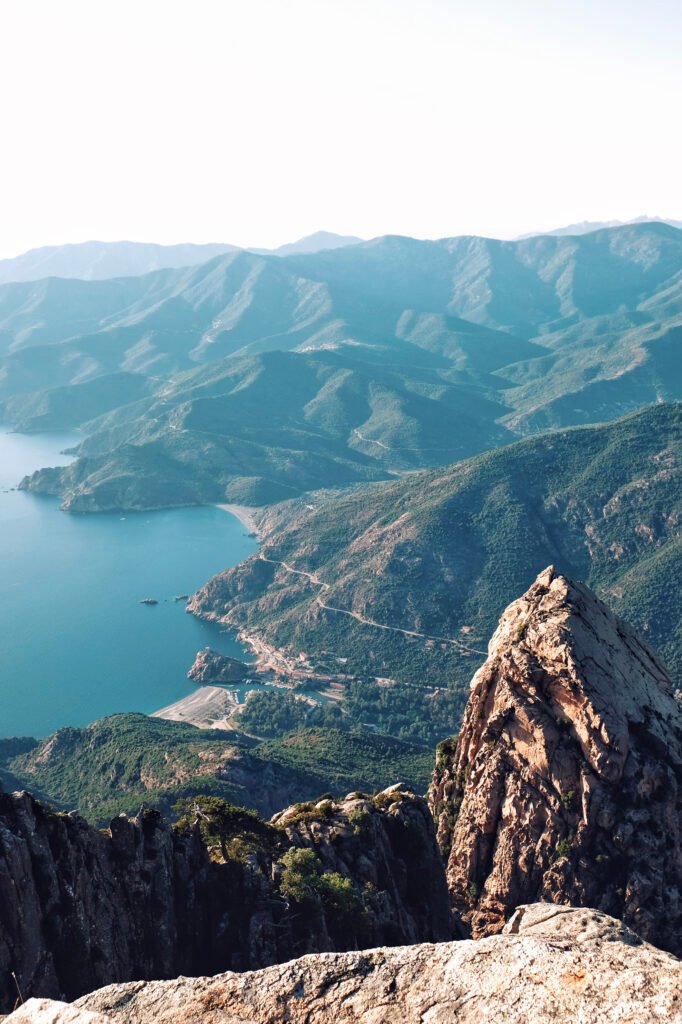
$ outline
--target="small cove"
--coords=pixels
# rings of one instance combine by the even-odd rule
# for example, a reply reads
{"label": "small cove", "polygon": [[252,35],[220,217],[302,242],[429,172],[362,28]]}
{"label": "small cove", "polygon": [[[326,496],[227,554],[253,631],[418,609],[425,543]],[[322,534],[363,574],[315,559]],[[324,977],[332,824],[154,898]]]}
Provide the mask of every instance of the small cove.
{"label": "small cove", "polygon": [[[207,645],[234,657],[245,657],[245,651],[232,636],[187,614],[175,595],[191,593],[217,572],[240,561],[257,550],[257,543],[233,515],[214,506],[120,515],[73,516],[58,510],[58,500],[11,490],[24,475],[40,467],[67,464],[63,449],[78,443],[78,435],[16,435],[0,430],[0,736],[43,735],[64,725],[81,726],[107,714],[123,711],[151,712],[180,699],[193,689],[185,675],[198,649]],[[149,596],[159,604],[147,607],[139,602]]]}

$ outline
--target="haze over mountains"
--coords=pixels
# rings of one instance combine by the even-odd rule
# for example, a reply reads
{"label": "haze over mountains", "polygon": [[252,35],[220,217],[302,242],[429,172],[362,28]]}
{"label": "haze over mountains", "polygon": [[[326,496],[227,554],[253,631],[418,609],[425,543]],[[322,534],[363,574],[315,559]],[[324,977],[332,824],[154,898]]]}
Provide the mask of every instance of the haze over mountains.
{"label": "haze over mountains", "polygon": [[[15,281],[28,281],[51,277],[73,278],[93,280],[142,275],[159,269],[191,266],[199,264],[224,253],[242,251],[242,247],[222,243],[165,245],[125,241],[113,242],[89,241],[85,242],[43,247],[30,250],[18,256],[0,260],[0,284]],[[246,251],[284,255],[296,253],[308,253],[360,242],[359,238],[320,231],[272,250],[251,248]]]}
{"label": "haze over mountains", "polygon": [[[84,427],[83,458],[64,472],[38,475],[30,486],[61,494],[68,509],[83,510],[148,507],[230,499],[261,505],[317,487],[345,485],[453,461],[544,429],[608,419],[649,403],[682,398],[679,345],[682,315],[682,231],[660,222],[645,222],[568,237],[537,236],[517,243],[464,237],[430,242],[392,236],[313,253],[277,257],[235,250],[194,266],[99,281],[54,278],[0,285],[0,416],[19,430],[34,431]],[[349,240],[325,236],[304,244],[335,245]]]}
{"label": "haze over mountains", "polygon": [[526,233],[520,236],[518,240],[542,235],[557,236],[580,235],[590,233],[602,229],[649,222],[665,223],[677,228],[682,228],[682,221],[667,218],[651,217],[645,215],[626,221],[615,220],[601,221],[582,221],[548,231]]}

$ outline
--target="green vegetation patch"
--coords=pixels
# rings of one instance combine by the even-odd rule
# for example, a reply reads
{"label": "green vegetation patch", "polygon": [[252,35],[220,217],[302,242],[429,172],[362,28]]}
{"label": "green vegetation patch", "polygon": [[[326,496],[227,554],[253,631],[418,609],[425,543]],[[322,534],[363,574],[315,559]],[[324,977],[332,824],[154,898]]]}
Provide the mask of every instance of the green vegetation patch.
{"label": "green vegetation patch", "polygon": [[324,788],[338,795],[344,795],[352,791],[373,791],[402,781],[418,792],[425,792],[433,769],[434,758],[431,751],[424,751],[415,745],[385,736],[334,729],[305,728],[279,739],[265,742],[255,749],[254,755],[270,763],[296,769],[308,776],[319,780],[320,791]]}
{"label": "green vegetation patch", "polygon": [[[63,729],[44,740],[8,740],[1,743],[0,782],[8,789],[26,788],[57,808],[75,809],[94,824],[105,825],[118,813],[137,814],[143,806],[156,808],[170,818],[177,802],[216,797],[232,805],[249,807],[268,817],[290,804],[321,799],[319,793],[342,795],[355,789],[377,790],[400,780],[423,792],[426,787],[432,766],[432,754],[406,743],[369,733],[357,734],[342,729],[305,728],[262,743],[238,733],[199,729],[191,725],[133,714],[109,716],[83,729]],[[286,692],[275,697],[288,703]]]}

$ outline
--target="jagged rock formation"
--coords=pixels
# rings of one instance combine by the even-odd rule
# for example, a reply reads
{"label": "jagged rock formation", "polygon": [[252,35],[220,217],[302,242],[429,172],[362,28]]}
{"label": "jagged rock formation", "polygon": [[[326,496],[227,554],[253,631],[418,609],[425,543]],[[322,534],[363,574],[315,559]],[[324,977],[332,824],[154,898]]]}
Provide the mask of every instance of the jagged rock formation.
{"label": "jagged rock formation", "polygon": [[488,660],[475,676],[459,739],[441,746],[429,798],[438,826],[439,841],[447,859],[447,877],[454,908],[476,937],[499,931],[516,905],[540,899],[577,906],[593,906],[621,919],[649,941],[677,953],[682,952],[682,718],[666,671],[631,629],[608,610],[587,587],[570,581],[550,568],[544,571],[524,596],[508,607],[490,644]]}
{"label": "jagged rock formation", "polygon": [[[453,935],[444,876],[432,821],[423,800],[398,785],[370,800],[354,795],[344,801],[296,805],[271,826],[243,812],[236,812],[217,848],[206,848],[197,826],[171,830],[154,811],[135,819],[116,817],[108,830],[97,831],[75,815],[49,812],[27,794],[0,794],[0,1013],[11,1010],[17,993],[10,973],[14,970],[23,995],[72,999],[105,984],[143,978],[164,978],[258,968],[310,951],[448,939]],[[286,851],[306,847],[315,852],[304,865],[313,874],[287,889]]]}
{"label": "jagged rock formation", "polygon": [[[429,934],[442,940],[453,936],[453,921],[448,907],[447,888],[436,844],[432,817],[425,802],[397,783],[371,798],[360,793],[350,794],[340,806],[327,799],[314,806],[314,810],[301,812],[300,808],[310,805],[297,805],[274,816],[272,822],[285,830],[291,842],[298,848],[315,850],[326,872],[340,872],[363,888],[370,905],[373,922],[370,932],[387,936],[390,943],[419,942],[422,935]],[[340,935],[321,948],[339,948]],[[373,946],[369,932],[365,929],[362,945]],[[320,949],[320,936],[308,946],[312,953],[315,941]]]}
{"label": "jagged rock formation", "polygon": [[203,685],[241,682],[248,676],[249,668],[244,662],[219,653],[208,648],[204,648],[197,653],[195,660],[188,672],[188,678]]}
{"label": "jagged rock formation", "polygon": [[[7,1024],[197,1024],[311,1024],[478,1024],[495,1019],[507,1024],[546,1024],[550,1021],[637,1024],[678,1024],[682,1019],[682,963],[645,943],[619,922],[598,912],[539,905],[520,908],[503,934],[480,940],[310,956],[256,973],[111,986],[80,999],[75,1006],[33,1004],[9,1018]],[[95,1013],[95,1018],[75,1015]]]}

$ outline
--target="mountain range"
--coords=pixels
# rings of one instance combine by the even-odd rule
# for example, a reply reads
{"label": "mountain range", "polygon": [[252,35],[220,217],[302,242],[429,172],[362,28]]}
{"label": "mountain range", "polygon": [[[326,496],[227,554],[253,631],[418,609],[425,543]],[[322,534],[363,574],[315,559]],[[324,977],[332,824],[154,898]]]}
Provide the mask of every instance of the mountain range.
{"label": "mountain range", "polygon": [[[164,245],[126,241],[108,242],[89,241],[85,242],[43,247],[30,250],[18,256],[0,260],[0,283],[30,281],[51,277],[97,280],[119,277],[138,276],[160,269],[193,266],[225,253],[241,251],[242,247],[221,243]],[[246,251],[288,256],[293,253],[309,253],[360,242],[359,238],[321,231],[271,250],[250,248]]]}
{"label": "mountain range", "polygon": [[[680,615],[672,596],[678,587],[680,399],[682,395],[682,231],[661,222],[644,222],[575,236],[537,237],[515,243],[469,237],[426,242],[394,236],[313,253],[276,256],[240,251],[219,255],[197,266],[100,281],[52,279],[0,285],[0,416],[25,431],[81,428],[83,439],[70,466],[37,471],[21,487],[60,496],[63,508],[76,512],[144,509],[225,501],[270,509],[261,519],[262,555],[218,577],[192,600],[192,611],[253,632],[290,651],[345,658],[364,682],[347,686],[344,705],[352,719],[401,738],[427,744],[457,725],[466,684],[505,603],[548,562],[588,582],[631,618],[679,676]],[[390,693],[374,678],[394,680]],[[641,414],[610,422],[643,406]],[[605,426],[571,428],[601,420]]]}
{"label": "mountain range", "polygon": [[[50,280],[0,286],[0,415],[21,430],[81,427],[87,436],[80,461],[63,473],[37,476],[29,486],[61,494],[67,508],[91,511],[230,499],[259,505],[321,486],[337,486],[445,463],[542,430],[612,418],[652,402],[682,398],[682,377],[677,351],[681,332],[682,231],[654,222],[603,230],[579,237],[538,237],[515,243],[464,237],[428,243],[395,236],[312,254],[277,257],[244,252],[228,253],[195,267],[107,281]],[[202,477],[203,466],[210,466],[210,483]]]}

